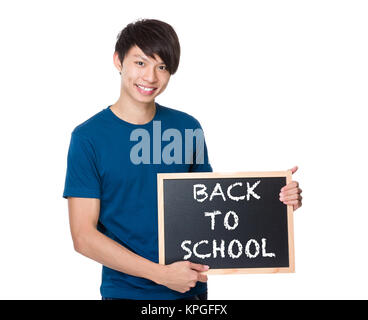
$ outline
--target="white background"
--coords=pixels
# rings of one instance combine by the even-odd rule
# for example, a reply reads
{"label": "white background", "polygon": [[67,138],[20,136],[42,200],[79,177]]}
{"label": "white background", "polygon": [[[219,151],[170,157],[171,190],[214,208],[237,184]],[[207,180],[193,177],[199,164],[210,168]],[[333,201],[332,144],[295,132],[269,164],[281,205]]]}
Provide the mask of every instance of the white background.
{"label": "white background", "polygon": [[62,198],[66,168],[66,159],[71,133],[74,127],[117,100],[119,95],[120,77],[113,65],[112,58],[117,34],[126,24],[139,18],[157,18],[172,24],[179,36],[182,52],[179,70],[172,78],[167,89],[157,100],[160,104],[188,112],[200,121],[205,132],[213,169],[220,172],[286,170],[298,164],[299,170],[294,176],[303,190],[303,207],[295,212],[296,273],[269,275],[214,275],[209,277],[209,299],[368,299],[367,215],[366,196],[367,175],[366,130],[368,99],[368,4],[364,1],[128,1],[35,1],[1,1],[0,8],[1,57],[0,62],[1,150],[0,299],[100,299],[101,265],[74,252],[68,224],[67,201]]}

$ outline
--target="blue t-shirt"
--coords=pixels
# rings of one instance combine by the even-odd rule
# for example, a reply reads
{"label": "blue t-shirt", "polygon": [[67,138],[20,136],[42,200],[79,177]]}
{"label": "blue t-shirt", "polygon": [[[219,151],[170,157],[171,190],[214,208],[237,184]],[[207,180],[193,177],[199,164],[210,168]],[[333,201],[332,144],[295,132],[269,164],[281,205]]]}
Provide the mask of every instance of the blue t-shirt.
{"label": "blue t-shirt", "polygon": [[[193,164],[186,162],[185,155],[189,152],[184,150],[186,144],[184,140],[186,129],[201,129],[199,122],[194,118],[186,113],[162,106],[156,103],[156,112],[152,121],[143,125],[135,125],[122,120],[112,112],[109,106],[75,128],[72,133],[68,154],[66,178],[63,197],[100,198],[100,211],[97,229],[128,249],[145,258],[158,263],[158,221],[157,198],[157,173],[184,172],[211,172],[212,168],[209,162],[205,141],[201,150],[205,157],[203,163],[196,163],[196,145],[195,138],[192,144]],[[153,282],[147,279],[133,276],[103,266],[100,292],[103,297],[135,299],[178,299],[202,293],[207,290],[207,284],[198,281],[196,287],[183,294]],[[157,134],[153,137],[154,125],[161,125],[161,134],[167,129],[177,129],[183,138],[182,147],[182,162],[176,161],[169,165],[167,161],[157,161],[157,152],[154,156],[154,142],[157,151]],[[137,129],[147,132],[150,138],[149,148],[145,150],[145,163],[134,164],[131,157],[132,148],[142,141],[144,137],[131,141],[131,133]],[[161,144],[162,149],[171,142],[167,139],[162,139]],[[149,150],[149,162],[147,165],[147,150]],[[139,151],[138,156],[142,156],[143,150]]]}

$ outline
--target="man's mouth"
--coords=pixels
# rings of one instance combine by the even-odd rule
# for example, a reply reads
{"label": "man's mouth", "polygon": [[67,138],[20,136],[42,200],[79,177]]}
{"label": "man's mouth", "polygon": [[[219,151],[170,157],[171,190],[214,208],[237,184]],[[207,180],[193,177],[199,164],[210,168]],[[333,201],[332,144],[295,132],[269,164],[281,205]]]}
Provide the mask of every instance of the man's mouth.
{"label": "man's mouth", "polygon": [[152,94],[157,88],[153,87],[148,87],[136,84],[137,87],[139,92],[146,95]]}

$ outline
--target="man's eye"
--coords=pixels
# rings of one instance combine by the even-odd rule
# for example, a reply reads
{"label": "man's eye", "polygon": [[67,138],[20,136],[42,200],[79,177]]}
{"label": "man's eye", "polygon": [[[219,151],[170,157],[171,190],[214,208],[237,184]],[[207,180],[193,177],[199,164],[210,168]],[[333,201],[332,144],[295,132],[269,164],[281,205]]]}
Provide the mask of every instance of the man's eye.
{"label": "man's eye", "polygon": [[134,62],[140,66],[143,66],[145,64],[141,61],[136,61],[138,62]]}
{"label": "man's eye", "polygon": [[159,68],[162,70],[166,70],[167,69],[166,66],[160,66]]}

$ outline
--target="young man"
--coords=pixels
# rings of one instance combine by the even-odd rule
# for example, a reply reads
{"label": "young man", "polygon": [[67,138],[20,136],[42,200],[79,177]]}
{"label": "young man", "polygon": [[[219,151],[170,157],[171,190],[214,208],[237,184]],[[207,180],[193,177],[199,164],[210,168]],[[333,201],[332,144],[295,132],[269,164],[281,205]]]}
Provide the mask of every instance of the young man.
{"label": "young man", "polygon": [[[121,93],[117,102],[101,111],[77,127],[73,130],[68,155],[67,172],[63,197],[68,199],[70,226],[75,250],[103,265],[101,291],[102,299],[207,299],[207,276],[202,273],[209,269],[203,265],[182,261],[165,266],[158,264],[157,196],[157,173],[166,172],[212,172],[204,139],[202,144],[193,144],[193,149],[181,153],[183,159],[172,158],[170,153],[165,155],[161,150],[170,143],[170,138],[162,139],[162,147],[153,141],[154,129],[164,132],[173,129],[185,138],[185,130],[201,131],[201,126],[197,120],[188,114],[162,106],[155,102],[155,98],[165,90],[171,75],[175,73],[178,67],[180,55],[180,47],[177,35],[171,26],[159,20],[142,20],[130,24],[119,34],[113,59],[115,66],[121,75]],[[283,201],[287,204],[293,204],[295,209],[301,205],[301,191],[294,182],[285,187]],[[143,145],[145,133],[149,139],[149,144]],[[160,151],[159,158],[157,154],[158,147]]]}

